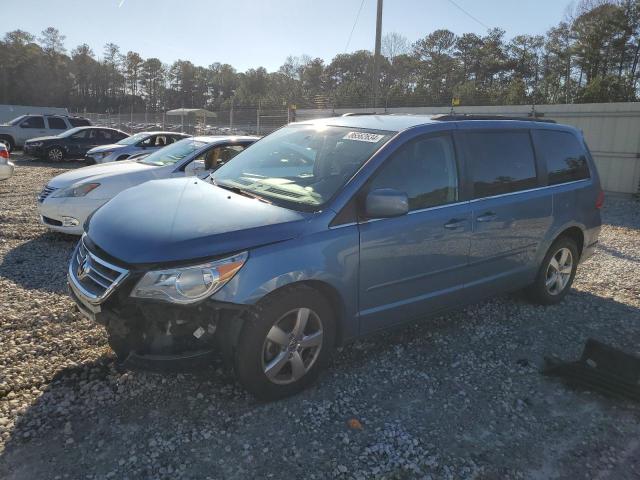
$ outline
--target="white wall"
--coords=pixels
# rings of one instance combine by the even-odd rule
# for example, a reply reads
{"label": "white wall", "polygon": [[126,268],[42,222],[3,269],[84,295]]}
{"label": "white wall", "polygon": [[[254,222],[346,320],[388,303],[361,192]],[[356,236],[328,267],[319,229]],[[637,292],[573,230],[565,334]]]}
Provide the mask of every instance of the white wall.
{"label": "white wall", "polygon": [[0,104],[0,123],[5,123],[21,115],[28,114],[47,114],[68,115],[68,111],[66,108],[48,107],[32,106],[10,105],[4,105]]}
{"label": "white wall", "polygon": [[[535,108],[537,114],[558,122],[574,126],[582,130],[596,162],[604,189],[611,192],[626,193],[638,193],[640,184],[640,103],[608,103],[598,104],[542,105]],[[454,112],[459,113],[489,114],[525,116],[531,113],[532,106],[514,106],[455,107]],[[321,109],[316,110],[298,110],[296,120],[301,120],[339,115],[348,112],[366,112],[372,109]],[[433,114],[450,113],[450,107],[403,107],[387,109],[387,113]]]}

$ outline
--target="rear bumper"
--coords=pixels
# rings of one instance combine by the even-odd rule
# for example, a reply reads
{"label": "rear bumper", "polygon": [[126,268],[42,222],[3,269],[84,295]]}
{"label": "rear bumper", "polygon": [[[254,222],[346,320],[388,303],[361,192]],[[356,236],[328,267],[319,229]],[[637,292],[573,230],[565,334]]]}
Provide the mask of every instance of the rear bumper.
{"label": "rear bumper", "polygon": [[13,176],[14,172],[14,164],[10,162],[6,163],[8,164],[0,164],[0,180],[5,180]]}
{"label": "rear bumper", "polygon": [[595,252],[599,243],[597,239],[596,241],[584,247],[580,259],[580,263],[581,263],[587,260],[594,255]]}

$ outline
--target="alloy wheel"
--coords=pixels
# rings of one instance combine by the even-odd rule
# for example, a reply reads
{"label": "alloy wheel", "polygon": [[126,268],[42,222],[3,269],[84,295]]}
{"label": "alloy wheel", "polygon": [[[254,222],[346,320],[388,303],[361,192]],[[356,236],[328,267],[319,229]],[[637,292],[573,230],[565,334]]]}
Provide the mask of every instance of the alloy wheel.
{"label": "alloy wheel", "polygon": [[54,149],[49,150],[48,155],[49,160],[56,162],[61,161],[63,157],[63,153],[60,149],[56,148],[52,148]]}
{"label": "alloy wheel", "polygon": [[322,347],[323,339],[323,328],[321,319],[315,312],[308,308],[297,308],[286,313],[275,322],[269,331],[263,344],[262,359],[263,372],[271,382],[278,384],[289,384],[297,381],[305,375],[313,366],[317,360]]}
{"label": "alloy wheel", "polygon": [[573,257],[570,249],[563,247],[556,252],[551,258],[547,268],[545,280],[545,286],[549,295],[558,295],[565,289],[571,277],[573,266]]}

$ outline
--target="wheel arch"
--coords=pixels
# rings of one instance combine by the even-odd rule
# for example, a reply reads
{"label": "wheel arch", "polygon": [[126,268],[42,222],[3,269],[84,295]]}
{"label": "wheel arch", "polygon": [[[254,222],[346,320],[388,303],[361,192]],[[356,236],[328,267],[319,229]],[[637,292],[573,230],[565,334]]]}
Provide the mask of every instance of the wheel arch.
{"label": "wheel arch", "polygon": [[5,140],[7,140],[10,144],[12,149],[15,148],[16,144],[15,139],[11,134],[2,133],[1,135],[0,133],[0,139]]}
{"label": "wheel arch", "polygon": [[[314,290],[324,297],[333,311],[335,316],[336,338],[336,346],[341,345],[347,336],[346,331],[346,306],[344,300],[335,287],[328,283],[320,280],[310,280],[306,279],[286,284],[271,291],[262,298],[266,299],[285,290],[294,289],[301,286],[305,286]],[[246,315],[235,315],[232,321],[226,323],[224,327],[223,341],[224,343],[220,346],[226,349],[230,347],[228,351],[223,353],[225,356],[235,349],[244,325],[247,320]],[[248,306],[246,310],[250,315],[253,307]]]}
{"label": "wheel arch", "polygon": [[558,239],[562,237],[567,237],[575,241],[578,251],[579,256],[581,256],[584,248],[584,244],[585,232],[579,227],[574,225],[564,229],[555,237],[552,243]]}

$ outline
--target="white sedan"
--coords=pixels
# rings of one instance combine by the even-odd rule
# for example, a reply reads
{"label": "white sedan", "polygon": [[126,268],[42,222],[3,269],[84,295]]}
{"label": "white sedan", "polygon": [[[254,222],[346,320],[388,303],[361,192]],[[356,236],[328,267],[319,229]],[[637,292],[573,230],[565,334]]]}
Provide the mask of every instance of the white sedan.
{"label": "white sedan", "polygon": [[116,162],[90,166],[70,171],[53,178],[38,196],[37,204],[42,223],[52,230],[81,236],[85,221],[92,213],[121,191],[150,180],[201,174],[214,170],[256,141],[258,137],[234,137],[230,136],[208,137],[203,136],[185,139],[168,146],[138,160]]}
{"label": "white sedan", "polygon": [[5,180],[9,178],[13,175],[14,171],[14,164],[9,161],[9,152],[5,145],[0,143],[0,180]]}

